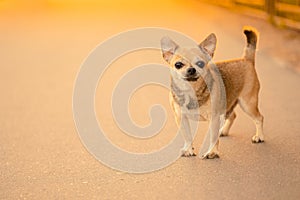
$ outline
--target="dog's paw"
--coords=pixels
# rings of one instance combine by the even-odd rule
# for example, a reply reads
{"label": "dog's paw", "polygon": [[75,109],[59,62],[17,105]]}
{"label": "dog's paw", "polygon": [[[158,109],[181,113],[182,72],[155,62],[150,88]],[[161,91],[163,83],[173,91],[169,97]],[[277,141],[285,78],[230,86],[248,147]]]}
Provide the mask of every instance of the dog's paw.
{"label": "dog's paw", "polygon": [[186,151],[181,153],[183,154],[180,156],[185,157],[190,157],[195,156],[197,155],[193,152],[190,152]]}
{"label": "dog's paw", "polygon": [[211,159],[220,158],[220,157],[218,152],[211,152],[209,153],[202,158],[204,159]]}
{"label": "dog's paw", "polygon": [[252,143],[263,143],[264,141],[264,140],[263,136],[259,136],[255,135],[252,137]]}
{"label": "dog's paw", "polygon": [[186,148],[182,148],[181,151],[181,156],[184,157],[188,157],[195,156],[197,155],[193,152],[194,148],[192,147],[187,149]]}
{"label": "dog's paw", "polygon": [[229,135],[229,133],[228,132],[224,132],[222,131],[220,135],[220,137],[225,137]]}

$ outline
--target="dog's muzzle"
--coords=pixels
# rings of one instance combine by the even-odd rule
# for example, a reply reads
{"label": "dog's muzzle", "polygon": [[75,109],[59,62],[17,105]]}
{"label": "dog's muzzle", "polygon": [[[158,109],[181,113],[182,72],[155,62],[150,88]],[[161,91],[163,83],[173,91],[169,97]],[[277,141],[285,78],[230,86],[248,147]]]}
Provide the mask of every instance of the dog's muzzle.
{"label": "dog's muzzle", "polygon": [[188,81],[197,81],[199,77],[197,76],[196,75],[196,69],[192,67],[191,67],[187,69],[186,73],[186,77],[184,79]]}
{"label": "dog's muzzle", "polygon": [[187,76],[190,76],[188,77],[195,75],[196,71],[196,69],[192,67],[191,67],[187,69]]}

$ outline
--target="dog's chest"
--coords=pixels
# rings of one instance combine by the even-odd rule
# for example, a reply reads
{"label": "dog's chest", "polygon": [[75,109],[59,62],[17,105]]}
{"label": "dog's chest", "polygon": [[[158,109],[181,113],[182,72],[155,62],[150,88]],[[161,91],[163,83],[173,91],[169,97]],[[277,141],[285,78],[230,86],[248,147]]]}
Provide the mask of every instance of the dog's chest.
{"label": "dog's chest", "polygon": [[202,97],[198,95],[193,91],[189,91],[179,92],[175,93],[173,90],[171,94],[172,101],[177,104],[180,108],[181,109],[181,113],[185,115],[189,118],[195,120],[204,120],[202,121],[209,120],[209,119],[211,115],[211,103],[209,96],[208,97],[202,96]]}

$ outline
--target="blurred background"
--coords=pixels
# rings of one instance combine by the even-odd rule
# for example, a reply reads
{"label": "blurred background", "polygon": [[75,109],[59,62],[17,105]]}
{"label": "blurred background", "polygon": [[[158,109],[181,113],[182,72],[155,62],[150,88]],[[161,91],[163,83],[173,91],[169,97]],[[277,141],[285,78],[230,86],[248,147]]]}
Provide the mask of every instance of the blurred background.
{"label": "blurred background", "polygon": [[300,13],[300,0],[252,0],[248,1],[244,0],[226,0],[224,1],[214,0],[209,2],[229,8],[236,8],[236,10],[242,10],[242,12],[245,12],[250,15],[257,16],[262,18],[266,18],[272,23],[281,26],[287,26],[293,28],[299,29]]}
{"label": "blurred background", "polygon": [[[299,108],[300,34],[299,30],[300,12],[299,0],[214,0],[210,1],[190,0],[110,0],[0,0],[0,135],[0,199],[194,199],[299,199],[300,175],[299,165],[300,139]],[[112,170],[96,160],[86,151],[77,134],[73,120],[72,105],[72,96],[74,84],[82,62],[97,45],[114,35],[124,31],[144,27],[161,27],[178,31],[200,42],[211,32],[216,33],[218,40],[214,61],[241,57],[245,43],[245,39],[242,30],[244,25],[254,26],[260,33],[256,64],[262,87],[260,95],[260,107],[265,117],[266,144],[253,146],[250,141],[255,129],[253,123],[238,108],[238,118],[232,128],[231,137],[221,139],[221,159],[207,162],[196,158],[180,159],[167,168],[148,174],[133,175]],[[148,108],[155,103],[163,104],[167,113],[167,122],[161,134],[147,140],[134,139],[126,135],[115,126],[110,109],[111,94],[119,78],[131,69],[141,64],[152,62],[165,64],[159,51],[152,50],[136,51],[123,57],[112,64],[99,83],[96,94],[95,108],[99,122],[103,125],[108,137],[119,147],[135,152],[147,152],[159,149],[168,143],[177,131],[172,112],[169,106],[167,90],[156,86],[148,86],[137,91],[130,102],[130,111],[135,122],[143,125],[149,123]],[[202,139],[208,125],[204,122],[195,140],[195,150],[200,148]]]}

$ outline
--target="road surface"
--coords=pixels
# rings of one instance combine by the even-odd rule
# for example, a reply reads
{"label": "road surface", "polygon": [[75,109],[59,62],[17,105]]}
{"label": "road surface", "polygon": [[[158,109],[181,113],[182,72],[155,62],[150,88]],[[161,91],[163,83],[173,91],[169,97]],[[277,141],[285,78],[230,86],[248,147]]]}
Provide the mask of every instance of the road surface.
{"label": "road surface", "polygon": [[[0,53],[1,57],[0,78],[1,98],[0,107],[0,199],[197,199],[300,199],[300,92],[300,75],[285,67],[290,65],[280,54],[287,48],[292,52],[299,52],[298,40],[293,41],[293,32],[277,29],[261,20],[233,13],[227,10],[193,1],[140,1],[110,3],[89,1],[85,4],[79,1],[60,3],[56,1],[36,1],[35,6],[25,1],[9,3],[5,0],[0,2]],[[238,117],[233,126],[229,137],[221,138],[221,158],[216,160],[201,160],[197,157],[189,158],[181,158],[168,167],[151,173],[141,174],[133,174],[116,171],[100,163],[86,150],[79,138],[73,121],[72,98],[74,83],[81,64],[88,55],[98,44],[117,33],[139,27],[161,27],[177,30],[199,41],[211,32],[215,32],[218,37],[218,43],[215,60],[235,58],[241,55],[245,42],[241,29],[245,25],[255,26],[260,32],[259,50],[257,54],[257,69],[262,87],[260,94],[260,108],[265,117],[265,143],[256,145],[251,143],[251,138],[255,131],[255,125],[238,109]],[[167,144],[177,130],[168,103],[168,92],[161,88],[149,87],[137,92],[130,106],[132,117],[138,123],[146,124],[149,120],[147,114],[148,107],[156,102],[166,105],[168,121],[161,134],[148,140],[137,140],[124,136],[114,124],[111,115],[109,96],[117,79],[129,69],[144,62],[152,61],[163,62],[159,52],[149,51],[135,53],[116,62],[97,90],[96,99],[97,116],[113,142],[122,148],[137,152],[147,152],[161,147]],[[195,138],[195,149],[200,148],[203,131]],[[204,132],[207,125],[203,124]]]}

